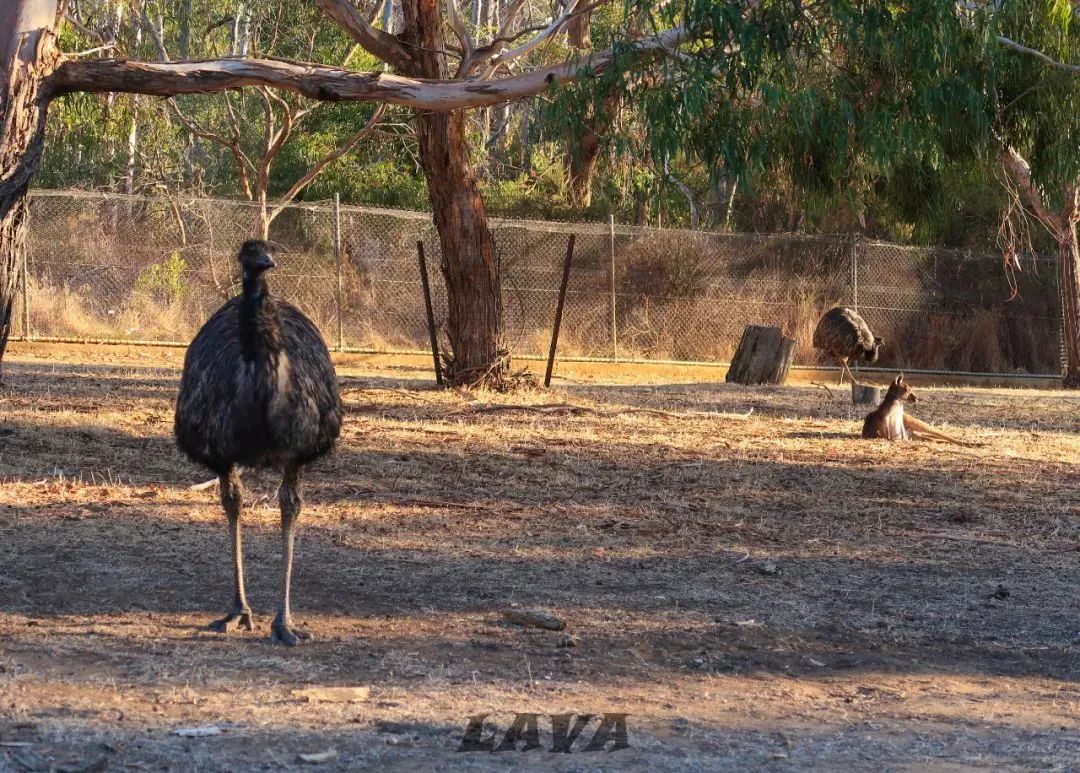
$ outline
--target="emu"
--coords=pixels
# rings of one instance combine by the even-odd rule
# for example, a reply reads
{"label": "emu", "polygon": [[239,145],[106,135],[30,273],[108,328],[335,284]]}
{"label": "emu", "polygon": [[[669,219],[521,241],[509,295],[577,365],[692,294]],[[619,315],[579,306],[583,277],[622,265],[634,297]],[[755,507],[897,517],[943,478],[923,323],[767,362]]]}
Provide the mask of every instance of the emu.
{"label": "emu", "polygon": [[209,625],[211,629],[228,634],[240,627],[253,631],[254,621],[245,593],[240,519],[244,500],[239,468],[273,467],[283,471],[279,492],[282,535],[282,564],[280,602],[271,628],[272,641],[293,647],[312,635],[292,625],[290,591],[295,525],[300,513],[303,466],[331,451],[342,423],[342,406],[328,349],[316,327],[298,309],[269,293],[264,273],[275,266],[273,245],[261,240],[248,240],[238,250],[243,279],[243,293],[225,303],[199,330],[186,353],[173,430],[177,445],[188,457],[212,470],[219,478],[221,501],[227,517],[232,546],[234,573],[234,598],[229,614]]}
{"label": "emu", "polygon": [[822,350],[838,360],[842,367],[839,382],[842,386],[845,372],[854,383],[858,383],[847,366],[850,359],[863,360],[870,363],[877,362],[880,348],[885,344],[882,338],[876,337],[861,316],[851,309],[844,307],[835,307],[824,314],[819,321],[814,333],[812,342],[815,348]]}

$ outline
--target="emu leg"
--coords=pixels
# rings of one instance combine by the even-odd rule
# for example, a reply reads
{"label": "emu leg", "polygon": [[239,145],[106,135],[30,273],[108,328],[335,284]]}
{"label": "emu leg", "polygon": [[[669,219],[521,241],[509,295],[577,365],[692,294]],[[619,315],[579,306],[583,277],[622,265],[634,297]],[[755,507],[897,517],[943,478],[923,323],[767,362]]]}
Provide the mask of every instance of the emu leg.
{"label": "emu leg", "polygon": [[246,599],[243,571],[243,555],[240,519],[243,501],[243,490],[237,468],[233,467],[226,475],[221,475],[219,479],[221,500],[227,516],[232,545],[234,572],[234,597],[232,609],[226,616],[211,623],[208,628],[228,634],[241,626],[250,631],[254,628],[253,616]]}
{"label": "emu leg", "polygon": [[842,370],[840,380],[840,385],[843,385],[843,381],[844,373],[846,372],[848,376],[855,385],[859,383],[850,370],[846,359],[841,360],[842,366]]}
{"label": "emu leg", "polygon": [[272,641],[294,647],[302,641],[312,639],[311,633],[293,627],[290,604],[290,590],[293,554],[295,525],[301,509],[301,467],[289,464],[285,469],[279,492],[279,501],[281,513],[282,541],[283,546],[281,602],[272,625]]}

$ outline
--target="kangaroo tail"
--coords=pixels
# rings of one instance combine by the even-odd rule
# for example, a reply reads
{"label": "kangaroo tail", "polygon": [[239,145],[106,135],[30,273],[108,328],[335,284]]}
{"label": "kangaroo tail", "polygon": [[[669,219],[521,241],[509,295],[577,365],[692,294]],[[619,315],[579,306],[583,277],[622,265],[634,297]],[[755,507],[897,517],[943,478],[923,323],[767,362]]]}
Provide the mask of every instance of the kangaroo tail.
{"label": "kangaroo tail", "polygon": [[964,441],[948,435],[937,430],[928,424],[905,412],[904,417],[904,425],[910,435],[917,437],[919,436],[932,438],[959,445],[969,447],[978,447],[980,444]]}

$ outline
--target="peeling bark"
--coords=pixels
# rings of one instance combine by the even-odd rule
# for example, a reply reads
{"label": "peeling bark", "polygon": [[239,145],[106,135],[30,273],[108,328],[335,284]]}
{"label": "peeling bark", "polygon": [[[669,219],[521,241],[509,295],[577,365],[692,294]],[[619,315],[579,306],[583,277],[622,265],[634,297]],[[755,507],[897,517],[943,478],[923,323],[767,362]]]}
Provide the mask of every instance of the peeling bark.
{"label": "peeling bark", "polygon": [[1064,384],[1066,388],[1080,388],[1080,245],[1077,238],[1077,224],[1080,219],[1080,183],[1067,186],[1064,192],[1062,210],[1055,212],[1050,209],[1031,177],[1029,163],[1012,147],[1003,150],[1002,161],[1009,176],[1016,185],[1029,212],[1045,226],[1058,243],[1060,272],[1060,294],[1065,354]]}
{"label": "peeling bark", "polygon": [[[488,106],[540,94],[551,86],[567,83],[583,77],[582,68],[588,65],[590,75],[597,75],[611,67],[616,55],[610,49],[586,58],[572,59],[558,65],[493,80],[449,81],[444,66],[439,68],[444,74],[433,80],[431,76],[357,72],[320,64],[268,59],[224,59],[189,62],[158,63],[110,59],[67,60],[50,79],[50,92],[55,95],[79,92],[97,93],[112,92],[139,93],[160,96],[218,92],[249,86],[268,86],[324,101],[374,101],[427,110],[449,110]],[[620,54],[623,63],[628,55],[649,56],[678,45],[690,36],[682,27],[637,41]],[[405,71],[412,73],[427,72],[432,68],[418,64]],[[443,58],[437,52],[423,59]]]}
{"label": "peeling bark", "polygon": [[58,17],[57,3],[49,0],[15,0],[0,11],[0,96],[1,131],[0,136],[0,367],[8,339],[15,297],[20,284],[26,242],[28,207],[25,197],[30,181],[41,161],[48,99],[42,87],[45,78],[52,70],[58,58],[54,32]]}

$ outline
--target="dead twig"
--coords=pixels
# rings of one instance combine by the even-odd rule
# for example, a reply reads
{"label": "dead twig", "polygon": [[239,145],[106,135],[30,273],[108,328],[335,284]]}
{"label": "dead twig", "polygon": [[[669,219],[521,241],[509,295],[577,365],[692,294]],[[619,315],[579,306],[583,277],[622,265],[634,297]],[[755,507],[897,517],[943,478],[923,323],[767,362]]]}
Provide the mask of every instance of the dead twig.
{"label": "dead twig", "polygon": [[913,529],[897,532],[896,535],[914,537],[924,539],[935,539],[949,541],[954,541],[988,545],[999,547],[1007,547],[1023,549],[1034,549],[1027,545],[1011,541],[991,538],[946,533],[920,529]]}
{"label": "dead twig", "polygon": [[341,389],[341,395],[357,392],[373,392],[377,391],[386,392],[418,401],[425,402],[433,402],[427,398],[412,393],[400,388],[374,387],[363,386],[365,387],[353,387]]}
{"label": "dead twig", "polygon": [[612,418],[625,415],[647,415],[675,419],[701,418],[748,419],[754,411],[752,407],[744,413],[683,412],[666,411],[657,409],[635,408],[625,408],[613,410],[603,410],[563,403],[553,403],[551,404],[521,405],[493,404],[476,406],[464,412],[474,414],[484,414],[516,411],[538,413],[548,415],[561,415],[566,414]]}
{"label": "dead twig", "polygon": [[822,382],[818,382],[814,381],[815,382],[810,382],[812,386],[817,386],[823,388],[828,393],[830,398],[832,398],[833,394],[830,388]]}

